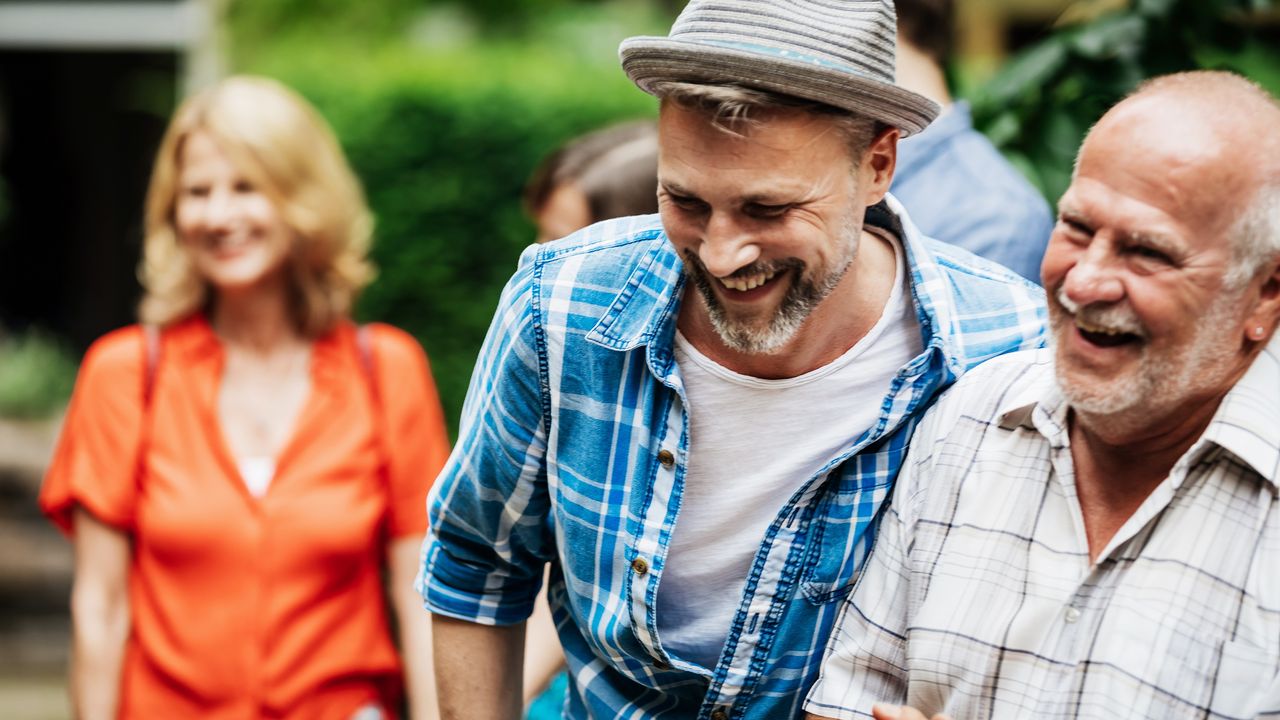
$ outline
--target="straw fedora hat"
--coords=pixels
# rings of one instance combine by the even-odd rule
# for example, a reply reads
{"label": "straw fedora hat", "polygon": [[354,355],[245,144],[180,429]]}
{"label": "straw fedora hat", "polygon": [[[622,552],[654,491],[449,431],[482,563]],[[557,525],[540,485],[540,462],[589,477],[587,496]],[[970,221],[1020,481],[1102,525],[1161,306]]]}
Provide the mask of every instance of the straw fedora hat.
{"label": "straw fedora hat", "polygon": [[618,49],[625,73],[645,92],[653,93],[656,82],[673,81],[707,84],[737,84],[826,104],[874,118],[899,129],[904,137],[922,131],[940,111],[937,103],[895,84],[896,14],[891,0],[692,0],[678,17],[667,37],[634,37],[624,40]]}

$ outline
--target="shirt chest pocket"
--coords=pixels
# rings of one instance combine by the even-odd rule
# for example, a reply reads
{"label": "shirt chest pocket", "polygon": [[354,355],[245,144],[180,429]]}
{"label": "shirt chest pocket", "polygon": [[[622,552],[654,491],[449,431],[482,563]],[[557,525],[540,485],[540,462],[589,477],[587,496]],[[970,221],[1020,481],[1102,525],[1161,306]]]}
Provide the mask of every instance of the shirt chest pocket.
{"label": "shirt chest pocket", "polygon": [[842,599],[849,593],[872,547],[879,520],[879,514],[892,487],[891,478],[864,475],[856,477],[833,478],[834,489],[819,501],[810,525],[801,575],[800,592],[811,604],[819,605]]}
{"label": "shirt chest pocket", "polygon": [[[1111,697],[1121,698],[1132,691],[1133,682],[1167,691],[1156,695],[1147,717],[1177,717],[1206,707],[1215,718],[1254,718],[1261,710],[1269,688],[1275,683],[1279,658],[1259,643],[1268,643],[1273,629],[1264,630],[1248,622],[1238,622],[1233,611],[1241,602],[1227,586],[1216,589],[1201,587],[1196,594],[1157,591],[1170,585],[1168,579],[1147,576],[1140,592],[1123,592],[1112,598],[1096,637],[1109,640],[1098,644],[1091,661],[1119,670],[1115,675],[1106,675]],[[1168,574],[1157,571],[1150,575]]]}

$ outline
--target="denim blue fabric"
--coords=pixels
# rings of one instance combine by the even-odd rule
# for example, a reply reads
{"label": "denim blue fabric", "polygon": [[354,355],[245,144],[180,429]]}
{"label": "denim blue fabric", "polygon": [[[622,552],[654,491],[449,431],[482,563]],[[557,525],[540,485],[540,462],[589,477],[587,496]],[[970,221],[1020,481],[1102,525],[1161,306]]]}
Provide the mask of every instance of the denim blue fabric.
{"label": "denim blue fabric", "polygon": [[1040,283],[1040,266],[1054,221],[1051,211],[1041,194],[1001,155],[986,137],[974,130],[968,105],[958,101],[937,118],[924,132],[899,142],[897,165],[891,189],[923,234],[967,249],[976,254],[1007,266],[1033,282]]}
{"label": "denim blue fabric", "polygon": [[893,199],[868,211],[867,222],[903,237],[924,351],[899,371],[882,403],[879,420],[793,495],[764,535],[717,667],[706,669],[667,655],[656,630],[655,600],[680,502],[688,442],[683,386],[671,347],[684,286],[681,261],[665,236],[657,215],[599,223],[557,243],[529,248],[503,294],[473,376],[455,449],[433,492],[418,587],[432,612],[480,623],[506,625],[528,617],[548,560],[553,563],[548,594],[572,680],[566,708],[570,718],[779,718],[799,716],[805,693],[816,678],[830,629],[873,540],[877,519],[901,463],[910,431],[920,413],[963,372],[989,357],[1042,344],[1045,312],[1042,290],[1005,269],[948,245],[922,238]]}

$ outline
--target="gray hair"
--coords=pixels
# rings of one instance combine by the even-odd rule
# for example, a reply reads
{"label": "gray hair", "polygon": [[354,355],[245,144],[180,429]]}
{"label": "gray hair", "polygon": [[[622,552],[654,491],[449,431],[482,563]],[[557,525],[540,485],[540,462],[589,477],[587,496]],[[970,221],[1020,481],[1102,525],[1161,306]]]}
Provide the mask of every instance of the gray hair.
{"label": "gray hair", "polygon": [[734,135],[744,135],[743,129],[757,125],[771,114],[791,112],[805,112],[831,118],[846,141],[852,157],[856,160],[862,157],[875,137],[887,126],[875,119],[818,102],[731,84],[712,85],[670,81],[654,83],[652,91],[662,102],[672,102],[684,108],[702,112],[710,116],[715,127]]}
{"label": "gray hair", "polygon": [[1228,232],[1228,237],[1231,241],[1233,258],[1224,280],[1227,287],[1240,288],[1255,278],[1257,274],[1280,257],[1280,181],[1272,181],[1258,188]]}

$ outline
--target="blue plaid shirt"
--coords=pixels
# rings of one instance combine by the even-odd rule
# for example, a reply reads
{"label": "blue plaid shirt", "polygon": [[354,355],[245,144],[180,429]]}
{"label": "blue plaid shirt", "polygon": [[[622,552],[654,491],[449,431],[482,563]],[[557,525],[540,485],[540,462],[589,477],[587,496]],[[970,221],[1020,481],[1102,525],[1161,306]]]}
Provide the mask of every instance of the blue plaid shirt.
{"label": "blue plaid shirt", "polygon": [[717,667],[707,669],[669,657],[657,632],[656,598],[680,501],[689,438],[685,399],[672,345],[684,284],[680,262],[655,215],[597,224],[561,242],[529,248],[505,290],[475,369],[455,450],[434,491],[418,586],[432,612],[479,623],[506,625],[526,620],[540,587],[545,562],[553,562],[548,594],[573,681],[564,712],[572,718],[782,718],[799,716],[806,692],[816,679],[829,632],[874,536],[878,515],[902,461],[909,432],[922,411],[967,369],[992,356],[1042,345],[1044,305],[1041,289],[961,249],[921,238],[894,200],[868,211],[867,221],[903,237],[924,350],[895,375],[878,421],[795,493],[764,534]]}

